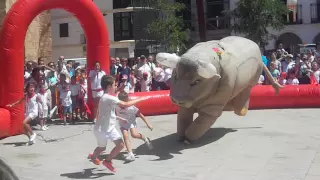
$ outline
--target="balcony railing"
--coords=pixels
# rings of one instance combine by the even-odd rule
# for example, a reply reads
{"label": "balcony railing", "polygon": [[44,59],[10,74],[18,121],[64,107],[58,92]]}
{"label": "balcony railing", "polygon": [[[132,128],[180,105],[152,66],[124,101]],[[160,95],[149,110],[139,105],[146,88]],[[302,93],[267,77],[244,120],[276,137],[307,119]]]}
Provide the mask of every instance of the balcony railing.
{"label": "balcony railing", "polygon": [[207,30],[215,30],[228,29],[230,26],[230,19],[225,17],[218,17],[218,16],[214,18],[207,18],[206,21],[206,26]]}
{"label": "balcony railing", "polygon": [[290,25],[291,24],[301,24],[303,23],[302,16],[302,5],[297,4],[296,8],[289,8],[289,13],[285,16],[283,17],[286,23],[286,24]]}
{"label": "balcony railing", "polygon": [[310,11],[311,23],[320,23],[320,3],[314,3],[310,4]]}

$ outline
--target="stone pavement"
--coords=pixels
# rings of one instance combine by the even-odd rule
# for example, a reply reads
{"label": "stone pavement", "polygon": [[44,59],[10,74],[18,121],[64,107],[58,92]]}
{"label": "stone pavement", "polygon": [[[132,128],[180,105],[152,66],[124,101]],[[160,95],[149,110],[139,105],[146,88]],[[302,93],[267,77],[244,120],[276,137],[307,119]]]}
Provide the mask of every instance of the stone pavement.
{"label": "stone pavement", "polygon": [[[54,180],[77,179],[98,179],[121,180],[125,179],[140,180],[262,180],[320,180],[320,122],[318,109],[295,109],[291,110],[262,110],[250,111],[246,117],[240,117],[226,111],[212,128],[197,144],[190,146],[179,144],[175,141],[176,115],[157,116],[147,117],[156,129],[150,133],[141,120],[139,124],[140,130],[153,140],[154,150],[150,152],[140,140],[133,140],[133,147],[138,158],[135,162],[125,164],[121,157],[113,162],[119,171],[114,175],[102,166],[96,166],[87,160],[87,156],[95,147],[96,143],[89,124],[63,126],[55,125],[51,126],[49,131],[39,133],[47,140],[54,140],[46,142],[38,140],[34,146],[20,146],[19,142],[24,142],[28,139],[23,135],[0,140],[0,156],[10,165],[21,180]],[[107,153],[114,146],[110,143]]]}

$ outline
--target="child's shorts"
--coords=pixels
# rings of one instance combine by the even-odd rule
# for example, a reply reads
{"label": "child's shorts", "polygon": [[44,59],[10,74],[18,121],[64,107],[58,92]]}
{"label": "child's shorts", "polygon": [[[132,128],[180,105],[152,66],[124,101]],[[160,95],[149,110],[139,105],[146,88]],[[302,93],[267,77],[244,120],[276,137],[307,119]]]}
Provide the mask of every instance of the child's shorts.
{"label": "child's shorts", "polygon": [[[47,118],[48,116],[48,109],[43,109],[43,112],[39,111],[39,118]],[[41,116],[41,114],[42,114],[42,115]]]}
{"label": "child's shorts", "polygon": [[72,107],[70,106],[63,106],[63,114],[71,114],[72,112]]}
{"label": "child's shorts", "polygon": [[24,117],[26,117],[24,118],[30,117],[31,120],[35,120],[38,116],[39,115],[33,112],[29,113],[26,113]]}
{"label": "child's shorts", "polygon": [[72,102],[72,108],[73,110],[77,108],[78,108],[78,95],[74,96],[71,96]]}
{"label": "child's shorts", "polygon": [[106,147],[107,145],[108,140],[112,141],[113,142],[117,140],[123,139],[122,138],[122,137],[116,128],[112,129],[111,131],[107,132],[102,132],[98,130],[94,129],[94,134],[96,138],[98,146],[101,147]]}
{"label": "child's shorts", "polygon": [[137,127],[137,123],[135,122],[129,122],[125,123],[120,121],[119,123],[121,131],[122,130],[125,129],[123,130],[128,130],[132,128],[136,128]]}

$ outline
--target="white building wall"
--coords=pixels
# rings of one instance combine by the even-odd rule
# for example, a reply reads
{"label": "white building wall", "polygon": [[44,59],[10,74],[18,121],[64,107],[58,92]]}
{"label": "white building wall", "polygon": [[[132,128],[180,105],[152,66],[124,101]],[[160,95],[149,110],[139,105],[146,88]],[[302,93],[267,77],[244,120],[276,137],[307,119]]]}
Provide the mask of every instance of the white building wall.
{"label": "white building wall", "polygon": [[[293,33],[300,37],[302,41],[302,43],[313,43],[313,39],[320,33],[320,23],[316,23],[312,24],[311,21],[310,5],[317,2],[315,1],[317,0],[298,0],[298,4],[302,4],[302,18],[303,24],[286,25],[281,31],[276,31],[272,29],[270,29],[270,33],[276,35],[276,37],[278,37],[283,34],[288,32]],[[266,47],[267,50],[274,49],[276,44],[276,39],[272,40],[270,40],[268,45]],[[230,0],[230,9],[235,9],[237,0]]]}
{"label": "white building wall", "polygon": [[[80,24],[76,18],[71,14],[61,9],[55,9],[51,11],[52,21],[51,19],[52,31],[52,43],[53,59],[58,59],[58,57],[62,55],[66,58],[76,58],[85,57],[85,54],[83,52],[83,46],[86,46],[81,43],[81,36],[84,32]],[[128,53],[123,53],[123,49],[121,52],[121,55],[127,55],[125,56],[133,55],[133,51],[132,46],[133,42],[114,42],[114,38],[113,13],[108,13],[104,17],[107,27],[109,36],[110,44],[110,56],[117,56],[115,48],[127,48]],[[109,12],[113,10],[113,0],[94,0],[94,2],[99,8],[103,12]],[[60,30],[58,25],[62,23],[69,23],[69,37],[60,37],[59,34]]]}

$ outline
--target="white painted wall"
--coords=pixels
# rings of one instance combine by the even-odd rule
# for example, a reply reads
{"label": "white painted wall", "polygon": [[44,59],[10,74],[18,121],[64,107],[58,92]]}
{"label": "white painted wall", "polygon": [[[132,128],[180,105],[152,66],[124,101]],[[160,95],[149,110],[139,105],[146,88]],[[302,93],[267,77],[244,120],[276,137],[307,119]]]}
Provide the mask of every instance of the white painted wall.
{"label": "white painted wall", "polygon": [[[57,59],[61,54],[67,58],[74,58],[83,57],[83,54],[80,35],[83,34],[83,30],[80,24],[74,16],[64,10],[60,9],[55,9],[51,11],[52,18],[51,22],[52,28],[52,43],[53,59]],[[133,53],[129,52],[129,48],[132,52],[132,47],[128,44],[124,44],[119,47],[119,43],[114,43],[114,38],[113,15],[114,14],[110,13],[103,17],[108,29],[109,38],[111,46],[110,47],[110,56],[117,56],[115,48],[124,48],[122,47],[128,48],[128,55]],[[94,0],[95,3],[99,8],[102,12],[113,9],[113,0]],[[69,23],[69,37],[61,38],[59,35],[59,23]],[[124,53],[121,51],[121,56]]]}
{"label": "white painted wall", "polygon": [[[302,4],[302,18],[303,24],[290,25],[286,25],[284,29],[280,31],[276,31],[271,29],[270,32],[278,37],[283,34],[289,32],[293,33],[300,37],[303,43],[312,43],[315,36],[319,33],[320,33],[320,23],[311,24],[311,19],[310,6],[312,3],[316,3],[316,0],[298,0],[298,4]],[[276,40],[270,40],[268,45],[266,48],[267,50],[272,49],[276,48],[275,47]],[[237,0],[230,0],[230,9],[234,9],[236,5]]]}

